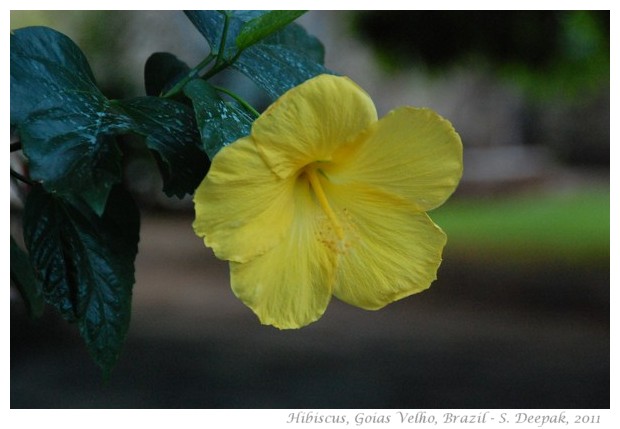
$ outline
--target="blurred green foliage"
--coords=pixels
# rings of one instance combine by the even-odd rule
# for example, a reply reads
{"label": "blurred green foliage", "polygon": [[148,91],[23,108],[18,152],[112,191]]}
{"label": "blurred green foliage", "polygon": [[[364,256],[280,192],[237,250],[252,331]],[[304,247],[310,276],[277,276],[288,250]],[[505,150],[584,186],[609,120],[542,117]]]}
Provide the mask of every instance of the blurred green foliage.
{"label": "blurred green foliage", "polygon": [[392,68],[416,66],[426,67],[432,71],[438,71],[463,62],[489,68],[522,86],[533,97],[574,96],[609,86],[610,42],[609,38],[610,26],[609,11],[365,11],[354,14],[354,25],[364,39],[375,48],[386,65]]}
{"label": "blurred green foliage", "polygon": [[432,212],[431,216],[448,235],[447,249],[464,255],[473,254],[478,258],[485,257],[500,262],[538,264],[559,263],[609,266],[610,248],[610,208],[609,187],[600,187],[567,193],[541,194],[532,194],[493,199],[452,199],[440,208]]}

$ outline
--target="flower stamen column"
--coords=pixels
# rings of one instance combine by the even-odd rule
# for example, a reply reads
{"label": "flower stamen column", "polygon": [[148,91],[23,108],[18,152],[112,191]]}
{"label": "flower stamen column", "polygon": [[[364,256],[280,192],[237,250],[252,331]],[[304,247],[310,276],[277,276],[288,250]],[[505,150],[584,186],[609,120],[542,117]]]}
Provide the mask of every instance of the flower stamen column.
{"label": "flower stamen column", "polygon": [[304,172],[308,179],[314,193],[321,208],[329,220],[339,240],[343,241],[345,237],[344,229],[336,214],[330,204],[324,191],[317,173],[317,167],[309,166],[304,169]]}

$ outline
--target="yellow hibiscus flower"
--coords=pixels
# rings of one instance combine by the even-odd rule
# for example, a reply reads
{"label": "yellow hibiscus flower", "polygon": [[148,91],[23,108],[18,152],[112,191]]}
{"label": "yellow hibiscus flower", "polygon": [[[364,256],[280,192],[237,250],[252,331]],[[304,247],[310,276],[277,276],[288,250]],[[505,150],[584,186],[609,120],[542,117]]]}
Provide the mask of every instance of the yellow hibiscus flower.
{"label": "yellow hibiscus flower", "polygon": [[442,204],[454,192],[462,173],[462,147],[460,139],[450,123],[429,109],[403,107],[392,111],[379,120],[372,99],[347,77],[320,75],[288,91],[265,111],[253,124],[251,134],[221,149],[214,158],[209,172],[194,196],[196,216],[193,228],[218,258],[230,261],[231,286],[235,295],[254,311],[262,323],[283,329],[302,327],[318,319],[324,312],[332,295],[349,304],[366,309],[378,309],[394,301],[427,289],[436,276],[446,238],[442,230],[424,213]]}

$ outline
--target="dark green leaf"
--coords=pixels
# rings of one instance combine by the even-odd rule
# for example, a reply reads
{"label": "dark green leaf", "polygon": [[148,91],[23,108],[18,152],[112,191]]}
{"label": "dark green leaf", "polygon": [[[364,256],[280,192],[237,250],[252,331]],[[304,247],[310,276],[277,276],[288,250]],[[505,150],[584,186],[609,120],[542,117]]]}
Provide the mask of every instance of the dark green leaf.
{"label": "dark green leaf", "polygon": [[285,11],[278,10],[274,11],[270,11],[251,20],[245,23],[242,27],[239,34],[236,38],[236,44],[238,49],[242,50],[254,44],[275,32],[281,29],[303,15],[307,11]]}
{"label": "dark green leaf", "polygon": [[20,248],[11,236],[10,273],[11,281],[16,285],[28,309],[30,316],[34,318],[38,318],[43,314],[44,306],[43,294],[41,284],[36,280],[27,254]]}
{"label": "dark green leaf", "polygon": [[[11,36],[11,119],[18,127],[24,151],[30,162],[30,178],[39,182],[48,190],[70,199],[79,199],[85,202],[100,216],[103,212],[110,189],[121,180],[121,155],[113,135],[134,132],[147,137],[146,143],[157,155],[164,182],[164,191],[169,195],[182,196],[193,191],[208,169],[207,156],[200,149],[199,139],[191,109],[174,101],[146,98],[114,103],[105,98],[96,86],[86,60],[76,45],[65,36],[51,29],[40,27],[33,27],[15,31]],[[175,75],[188,68],[171,54],[159,54],[153,57],[146,73],[149,91],[154,91]]]}
{"label": "dark green leaf", "polygon": [[220,43],[223,28],[224,18],[222,14],[216,11],[185,11],[186,15],[192,23],[205,38],[212,50],[217,50]]}
{"label": "dark green leaf", "polygon": [[97,88],[86,60],[77,46],[67,37],[51,29],[43,27],[31,27],[15,31],[11,36],[11,123],[17,125],[24,151],[30,162],[30,176],[33,180],[41,182],[46,190],[64,195],[79,195],[100,215],[111,187],[121,179],[121,155],[110,135],[122,132],[127,128],[126,120],[115,112],[109,102]]}
{"label": "dark green leaf", "polygon": [[65,200],[46,192],[42,187],[35,187],[29,195],[24,212],[24,237],[37,278],[43,286],[43,292],[47,303],[57,308],[65,319],[76,322],[90,352],[96,362],[107,375],[116,361],[128,327],[131,309],[131,297],[134,280],[134,264],[139,236],[139,213],[130,195],[120,187],[115,187],[110,194],[104,213],[100,218],[85,205]]}
{"label": "dark green leaf", "polygon": [[[320,41],[306,32],[301,26],[291,23],[282,29],[244,50],[232,66],[250,78],[272,98],[276,99],[288,90],[319,74],[330,73],[323,65],[324,57],[324,49]],[[194,11],[185,13],[208,41],[213,50],[218,48],[224,21],[222,14],[212,11]],[[247,22],[267,15],[268,11],[257,12],[249,11],[247,12],[234,12],[229,21],[229,28],[225,52],[227,59],[232,58],[237,53],[236,44],[229,42],[237,38]]]}
{"label": "dark green leaf", "polygon": [[281,31],[246,49],[232,66],[250,78],[274,100],[278,98],[285,92],[294,87],[315,76],[326,73],[331,73],[322,65],[323,59],[323,51],[322,44],[315,38],[307,34],[303,28],[295,24],[291,24]]}
{"label": "dark green leaf", "polygon": [[303,27],[297,24],[293,23],[282,30],[270,36],[260,44],[263,45],[277,45],[289,50],[296,51],[299,55],[304,57],[308,61],[310,61],[320,65],[324,64],[325,49],[322,43],[316,37],[309,35]]}
{"label": "dark green leaf", "polygon": [[[213,52],[217,52],[220,47],[224,26],[224,12],[218,11],[213,11],[203,10],[201,11],[185,11],[186,15],[208,42]],[[237,50],[235,41],[245,23],[248,22],[269,12],[270,11],[227,11],[229,18],[229,25],[224,52],[227,57],[233,56]]]}
{"label": "dark green leaf", "polygon": [[[45,112],[40,116],[32,114],[24,127],[20,129],[20,133],[24,154],[29,158],[30,176],[33,180],[41,182],[48,191],[67,196],[79,195],[98,214],[102,214],[110,190],[114,184],[121,180],[121,154],[113,136],[105,134],[91,135],[87,129],[73,129],[74,124],[70,116],[66,116],[67,110],[54,109]],[[53,135],[56,131],[60,134]]]}
{"label": "dark green leaf", "polygon": [[179,198],[192,193],[206,175],[210,162],[200,146],[200,139],[193,113],[191,108],[183,104],[171,100],[153,97],[141,97],[118,102],[118,106],[132,119],[131,130],[136,133],[145,136],[145,141],[148,148],[155,153],[164,182],[164,192],[170,196],[175,195]]}
{"label": "dark green leaf", "polygon": [[189,67],[175,56],[169,53],[163,53],[159,52],[151,55],[148,59],[145,65],[145,86],[146,94],[150,96],[157,96],[163,93],[174,85],[179,79],[190,71]]}
{"label": "dark green leaf", "polygon": [[[38,104],[44,101],[50,96],[56,96],[55,91],[65,80],[77,91],[82,90],[86,92],[98,92],[88,62],[78,47],[67,37],[47,27],[29,27],[12,32],[10,45],[11,61],[11,123],[21,122],[34,110]],[[43,92],[39,92],[27,85],[23,84],[24,81],[35,81]]]}
{"label": "dark green leaf", "polygon": [[224,102],[213,87],[203,80],[196,79],[188,83],[184,89],[185,94],[192,100],[204,149],[211,159],[224,146],[242,137],[250,134],[252,119],[236,104]]}

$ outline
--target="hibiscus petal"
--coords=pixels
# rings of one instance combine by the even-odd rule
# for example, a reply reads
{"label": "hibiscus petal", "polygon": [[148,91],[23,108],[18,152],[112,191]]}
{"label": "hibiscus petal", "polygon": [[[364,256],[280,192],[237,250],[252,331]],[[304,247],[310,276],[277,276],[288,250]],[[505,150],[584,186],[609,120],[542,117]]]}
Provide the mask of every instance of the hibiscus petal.
{"label": "hibiscus petal", "polygon": [[294,180],[282,180],[271,171],[261,158],[252,139],[247,136],[221,149],[214,158],[209,173],[197,189],[194,198],[196,216],[193,226],[197,235],[204,238],[205,246],[212,247],[217,258],[240,262],[245,262],[268,251],[278,243],[289,229],[293,218],[293,194]]}
{"label": "hibiscus petal", "polygon": [[320,209],[312,199],[306,180],[298,180],[295,192],[295,221],[291,226],[285,239],[267,253],[247,263],[230,263],[232,289],[237,297],[253,310],[263,324],[272,325],[281,329],[299,328],[317,320],[324,312],[331,298],[337,256],[320,240],[321,218]]}
{"label": "hibiscus petal", "polygon": [[377,120],[377,113],[372,101],[366,92],[348,78],[329,75],[319,75],[288,91],[265,111],[253,124],[252,133],[261,154],[267,163],[278,176],[285,178],[294,174],[302,167],[314,161],[329,161],[336,149],[350,141],[362,131]]}
{"label": "hibiscus petal", "polygon": [[329,185],[326,190],[337,210],[343,213],[349,229],[346,240],[346,250],[339,260],[334,291],[336,297],[352,305],[367,309],[378,309],[392,302],[427,289],[436,277],[436,273],[441,261],[441,254],[447,238],[439,227],[435,225],[425,213],[417,211],[406,201],[372,189],[354,185],[345,186]]}
{"label": "hibiscus petal", "polygon": [[378,121],[354,142],[334,155],[335,162],[325,166],[325,171],[332,181],[343,183],[361,183],[377,187],[392,194],[405,198],[416,206],[418,210],[426,211],[441,205],[454,191],[462,175],[462,146],[460,138],[449,122],[431,110],[418,108],[404,107],[392,111]]}

